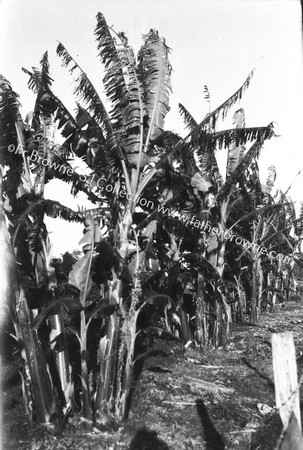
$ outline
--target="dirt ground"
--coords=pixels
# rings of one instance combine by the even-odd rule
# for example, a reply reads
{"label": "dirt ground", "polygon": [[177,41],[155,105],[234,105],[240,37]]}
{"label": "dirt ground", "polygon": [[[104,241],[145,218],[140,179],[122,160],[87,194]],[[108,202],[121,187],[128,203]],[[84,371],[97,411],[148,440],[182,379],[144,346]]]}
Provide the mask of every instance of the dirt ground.
{"label": "dirt ground", "polygon": [[[285,308],[280,307],[274,312],[264,313],[258,326],[233,325],[228,348],[209,351],[202,351],[190,348],[185,349],[175,343],[169,344],[165,341],[157,341],[144,364],[142,372],[136,384],[129,419],[114,430],[100,431],[96,430],[86,431],[82,428],[79,416],[72,417],[63,431],[54,436],[40,427],[30,429],[27,424],[18,372],[11,364],[4,363],[2,405],[3,403],[3,421],[2,430],[4,438],[3,450],[73,449],[132,450],[178,450],[201,449],[259,450],[273,449],[280,433],[281,424],[274,407],[275,403],[271,346],[271,333],[276,332],[292,331],[295,339],[299,378],[302,372],[303,362],[303,308],[301,302],[289,302]],[[303,392],[301,388],[301,404]]]}

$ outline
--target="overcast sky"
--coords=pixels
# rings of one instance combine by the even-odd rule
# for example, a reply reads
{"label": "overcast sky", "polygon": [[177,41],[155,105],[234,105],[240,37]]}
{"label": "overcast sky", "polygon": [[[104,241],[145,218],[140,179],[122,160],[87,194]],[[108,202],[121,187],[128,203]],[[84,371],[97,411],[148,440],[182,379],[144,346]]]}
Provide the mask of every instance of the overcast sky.
{"label": "overcast sky", "polygon": [[[156,28],[172,50],[170,58],[173,67],[171,109],[166,120],[166,128],[183,133],[183,124],[178,113],[178,103],[182,102],[197,120],[202,120],[209,108],[203,97],[203,86],[207,84],[211,98],[211,107],[215,108],[240,87],[251,70],[255,68],[255,74],[250,86],[241,103],[245,110],[247,126],[264,126],[276,121],[276,130],[280,137],[264,144],[260,160],[261,175],[265,180],[268,165],[275,165],[278,173],[277,186],[285,190],[296,179],[290,193],[296,202],[303,200],[303,175],[295,176],[303,166],[302,131],[303,80],[302,61],[302,35],[300,2],[295,0],[234,0],[204,0],[88,0],[0,0],[0,73],[7,77],[15,90],[20,94],[23,114],[34,108],[34,97],[27,87],[27,76],[21,71],[21,67],[38,66],[44,52],[48,49],[52,75],[55,80],[53,90],[69,108],[73,108],[71,79],[66,69],[60,67],[60,60],[55,54],[57,41],[61,41],[88,75],[98,91],[102,94],[102,67],[96,56],[96,46],[93,32],[96,25],[96,15],[99,11],[104,14],[109,25],[113,25],[116,31],[124,31],[136,53],[141,45],[141,35],[148,32],[150,28]],[[74,248],[76,236],[60,225],[59,239],[53,252],[57,253]],[[67,204],[67,196],[63,196],[63,188],[57,186],[47,191],[55,198]],[[58,222],[50,221],[50,230],[58,234]],[[223,167],[225,158],[222,153],[220,160]]]}

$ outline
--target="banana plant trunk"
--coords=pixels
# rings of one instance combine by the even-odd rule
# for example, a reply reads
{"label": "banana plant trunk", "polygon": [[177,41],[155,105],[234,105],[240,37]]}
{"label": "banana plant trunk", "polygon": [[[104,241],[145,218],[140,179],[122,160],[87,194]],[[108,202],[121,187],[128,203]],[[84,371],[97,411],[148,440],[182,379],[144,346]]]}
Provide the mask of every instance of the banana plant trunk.
{"label": "banana plant trunk", "polygon": [[261,304],[262,298],[263,286],[264,280],[262,267],[260,258],[258,261],[258,286],[257,305],[257,320],[259,323],[261,312]]}
{"label": "banana plant trunk", "polygon": [[[117,390],[117,370],[119,354],[119,348],[121,324],[121,316],[116,312],[107,318],[105,336],[100,339],[98,354],[100,366],[99,378],[94,406],[96,423],[99,425],[106,425],[112,422],[115,418],[115,401]],[[111,304],[117,304],[117,302],[112,299],[116,297],[117,292],[113,291],[114,296],[109,297]],[[117,279],[112,282],[115,290],[115,285],[119,283]]]}
{"label": "banana plant trunk", "polygon": [[279,280],[277,276],[274,283],[274,290],[272,298],[272,311],[275,311],[277,302],[277,293],[279,289]]}
{"label": "banana plant trunk", "polygon": [[24,361],[24,365],[23,382],[26,407],[30,422],[36,422],[42,425],[56,429],[59,427],[63,417],[63,411],[56,391],[53,385],[41,346],[36,331],[31,328],[31,323],[33,319],[31,311],[28,307],[24,292],[21,286],[16,291],[16,314],[14,324],[17,338],[23,347],[21,354]]}
{"label": "banana plant trunk", "polygon": [[[71,378],[71,371],[69,361],[69,357],[67,349],[67,344],[66,335],[63,333],[64,329],[64,322],[61,310],[59,313],[50,316],[50,321],[51,326],[50,341],[52,341],[59,335],[63,336],[64,342],[63,350],[55,351],[55,344],[50,344],[51,351],[54,364],[58,371],[60,388],[62,391],[65,403],[69,406],[73,403],[73,392]],[[55,269],[50,265],[51,257],[50,245],[46,242],[42,240],[43,254],[43,259],[47,283],[47,290],[51,301],[55,299],[55,291],[57,283],[55,273]]]}
{"label": "banana plant trunk", "polygon": [[17,273],[15,272],[16,277],[15,284],[15,304],[12,313],[12,317],[15,329],[16,335],[21,347],[21,355],[23,360],[24,368],[22,375],[23,381],[23,392],[26,410],[30,421],[55,429],[59,427],[63,417],[62,407],[59,400],[57,392],[53,384],[40,342],[36,331],[30,326],[33,319],[32,312],[28,306],[25,294],[22,285],[17,279]]}
{"label": "banana plant trunk", "polygon": [[267,300],[266,307],[267,307],[272,304],[272,289],[271,291],[272,283],[272,272],[269,272],[267,275]]}
{"label": "banana plant trunk", "polygon": [[[0,296],[1,308],[2,313],[7,305],[8,307],[15,330],[21,349],[21,354],[24,366],[22,375],[23,377],[23,395],[28,418],[30,423],[35,422],[51,428],[57,428],[61,421],[63,414],[61,406],[55,389],[52,383],[43,352],[38,338],[37,331],[30,326],[33,319],[31,311],[28,306],[24,290],[19,279],[14,254],[6,224],[5,216],[2,203],[0,206],[0,244],[1,252],[0,254],[2,271]],[[2,184],[2,169],[1,167],[0,180],[0,193]]]}
{"label": "banana plant trunk", "polygon": [[206,347],[208,342],[209,327],[207,326],[206,315],[208,312],[207,308],[207,304],[205,301],[205,291],[204,280],[202,274],[198,272],[197,283],[196,308],[195,321],[195,340],[198,346],[202,348],[202,349]]}
{"label": "banana plant trunk", "polygon": [[139,275],[138,271],[134,272],[133,287],[130,293],[130,305],[126,305],[124,288],[127,288],[121,278],[123,267],[125,270],[128,253],[129,243],[129,235],[132,223],[132,216],[129,208],[122,218],[119,227],[118,242],[117,249],[120,256],[122,264],[113,275],[113,279],[110,283],[109,296],[110,304],[117,306],[117,310],[107,318],[107,322],[105,336],[100,339],[99,346],[99,355],[100,371],[96,396],[94,404],[96,424],[102,425],[117,422],[127,417],[129,406],[129,399],[133,380],[134,360],[134,354],[138,311],[137,306],[140,300],[141,290]]}
{"label": "banana plant trunk", "polygon": [[130,405],[130,398],[132,387],[134,372],[134,366],[135,346],[137,327],[137,320],[139,312],[138,305],[141,298],[142,291],[139,270],[134,276],[134,287],[131,293],[131,304],[123,323],[121,332],[124,337],[125,342],[121,343],[120,350],[121,348],[121,357],[118,361],[118,388],[115,409],[118,420],[127,418]]}
{"label": "banana plant trunk", "polygon": [[[228,340],[229,334],[229,324],[231,320],[231,309],[227,302],[227,299],[224,293],[221,290],[220,295],[221,299],[220,303],[216,299],[216,318],[214,338],[214,344],[216,348],[219,345],[226,345]],[[219,274],[221,279],[223,279],[224,270],[225,266],[225,261],[226,241],[224,237],[226,229],[225,220],[223,220],[219,227],[221,239],[219,241],[219,247],[217,261],[217,271]],[[219,289],[217,285],[216,290]]]}
{"label": "banana plant trunk", "polygon": [[193,337],[191,332],[189,322],[190,318],[185,308],[185,304],[183,291],[183,287],[182,283],[180,279],[180,264],[178,259],[174,256],[171,267],[170,273],[170,277],[172,281],[173,286],[170,287],[174,293],[174,297],[176,302],[176,311],[178,315],[180,322],[180,338],[183,344],[185,344],[190,341],[191,341]]}
{"label": "banana plant trunk", "polygon": [[226,244],[224,240],[222,239],[219,245],[219,249],[217,261],[217,270],[221,278],[223,278],[225,262],[225,254]]}
{"label": "banana plant trunk", "polygon": [[257,258],[253,258],[252,269],[252,280],[251,303],[251,309],[250,320],[255,323],[259,322],[260,316],[260,309],[261,295],[262,289],[263,277],[260,258],[256,257]]}
{"label": "banana plant trunk", "polygon": [[[5,322],[5,318],[7,313],[7,308],[13,300],[15,294],[14,291],[13,276],[15,268],[15,261],[11,246],[10,237],[6,225],[5,216],[3,208],[2,198],[0,198],[1,203],[0,204],[0,274],[1,278],[0,289],[0,327],[2,331]],[[0,184],[2,180],[1,173],[0,174]],[[1,191],[1,185],[0,187],[0,193]],[[2,170],[1,165],[0,170]]]}
{"label": "banana plant trunk", "polygon": [[176,294],[177,300],[177,305],[179,306],[178,313],[180,319],[181,327],[181,340],[183,344],[185,344],[192,340],[192,334],[190,329],[189,322],[190,319],[188,314],[185,310],[184,301],[184,296],[181,292]]}
{"label": "banana plant trunk", "polygon": [[87,336],[86,323],[85,312],[83,309],[80,314],[80,330],[81,342],[80,346],[81,366],[82,393],[82,410],[84,419],[86,425],[91,426],[93,422],[93,414],[90,394],[89,377],[87,363]]}

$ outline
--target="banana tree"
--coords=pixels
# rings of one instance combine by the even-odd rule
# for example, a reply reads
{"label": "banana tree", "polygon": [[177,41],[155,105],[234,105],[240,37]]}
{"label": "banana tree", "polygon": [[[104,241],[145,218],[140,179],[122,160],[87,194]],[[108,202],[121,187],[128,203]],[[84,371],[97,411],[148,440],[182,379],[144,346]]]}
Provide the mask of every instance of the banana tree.
{"label": "banana tree", "polygon": [[[50,305],[56,304],[59,294],[54,269],[51,262],[51,247],[44,220],[44,215],[63,218],[70,221],[84,222],[83,214],[69,209],[56,202],[44,198],[44,185],[53,175],[52,165],[59,161],[62,172],[71,171],[73,183],[81,181],[79,176],[73,171],[65,155],[67,151],[54,143],[54,118],[45,97],[45,91],[50,91],[47,54],[41,60],[41,70],[35,69],[30,79],[30,84],[37,93],[37,100],[33,114],[28,115],[27,122],[23,122],[19,110],[18,96],[12,90],[8,81],[1,77],[1,132],[1,175],[5,214],[9,221],[9,229],[18,269],[17,274],[13,273],[16,278],[15,301],[10,306],[11,315],[22,350],[24,362],[24,397],[30,420],[47,423],[54,421],[58,424],[63,420],[63,413],[68,411],[71,407],[73,391],[67,352],[64,346],[59,349],[52,344],[63,331],[62,307],[51,308],[47,327],[44,321],[41,327],[33,327],[35,316]],[[63,106],[57,99],[57,106],[64,110]]]}
{"label": "banana tree", "polygon": [[[47,183],[47,168],[52,162],[56,148],[56,130],[53,113],[45,105],[45,91],[50,90],[52,82],[49,71],[48,53],[46,52],[43,56],[40,63],[41,69],[32,68],[35,76],[30,76],[29,87],[37,94],[34,111],[27,116],[32,134],[30,138],[31,150],[32,172],[35,176],[33,186],[33,193],[37,201],[43,201],[44,197],[45,184]],[[56,280],[54,269],[51,264],[52,259],[50,243],[44,223],[44,217],[45,213],[43,208],[37,208],[34,202],[27,211],[23,212],[23,217],[26,218],[24,222],[29,228],[30,237],[36,261],[36,278],[38,287],[44,284],[46,285],[47,299],[47,303],[56,299]],[[52,343],[51,350],[52,365],[58,368],[61,387],[68,404],[71,390],[71,385],[70,368],[67,350],[56,351]],[[50,331],[49,342],[54,341],[58,335],[62,333],[64,326],[62,312],[59,312],[50,316]],[[45,163],[39,164],[35,164],[34,154]],[[28,216],[30,213],[34,218],[34,223],[31,222]],[[42,273],[42,280],[37,268],[40,265],[40,273]],[[35,248],[35,242],[37,242],[37,248]]]}
{"label": "banana tree", "polygon": [[[7,283],[4,294],[9,302],[8,306],[11,319],[14,324],[16,335],[19,342],[24,363],[22,372],[23,378],[23,390],[26,410],[30,421],[37,421],[51,427],[59,425],[63,414],[62,407],[48,370],[41,345],[36,331],[32,329],[30,325],[33,318],[32,310],[28,307],[27,294],[24,288],[21,272],[17,269],[16,258],[19,266],[23,263],[33,268],[37,268],[35,262],[30,261],[29,252],[21,254],[26,246],[16,239],[11,243],[8,233],[12,236],[16,233],[16,218],[26,203],[25,197],[31,195],[33,184],[26,152],[24,134],[26,134],[26,127],[22,120],[19,110],[19,102],[17,94],[13,91],[9,82],[2,76],[0,77],[1,89],[0,109],[1,121],[1,198],[1,236],[3,237],[6,251],[2,263],[11,272],[6,274],[5,279]],[[8,231],[6,227],[7,218],[11,223]],[[17,149],[17,154],[11,154]]]}
{"label": "banana tree", "polygon": [[[138,263],[135,272],[125,281],[125,275],[133,255],[133,247],[139,252],[134,224],[134,213],[146,186],[158,171],[160,158],[164,153],[164,149],[154,147],[154,141],[163,131],[164,119],[167,112],[170,89],[170,75],[171,69],[168,59],[169,48],[153,29],[144,38],[144,43],[140,50],[136,59],[124,33],[115,33],[107,24],[103,15],[98,13],[95,33],[97,38],[99,55],[105,69],[104,86],[106,94],[112,106],[110,113],[107,112],[101,99],[88,78],[61,43],[58,45],[57,52],[62,59],[65,66],[71,67],[71,72],[77,72],[76,87],[76,94],[85,101],[91,139],[87,138],[86,153],[86,161],[92,170],[89,181],[92,191],[96,188],[96,195],[100,195],[99,205],[103,199],[99,192],[103,189],[107,195],[112,215],[108,225],[111,243],[118,257],[118,262],[112,271],[112,280],[107,280],[105,289],[110,305],[118,306],[118,310],[107,319],[106,332],[99,345],[99,357],[101,362],[100,377],[95,405],[97,422],[104,422],[112,418],[119,419],[127,414],[127,404],[132,381],[134,340],[136,335],[136,323],[138,304],[141,295],[140,276],[142,269]],[[112,186],[110,197],[105,189],[108,184]],[[76,130],[70,140],[75,139]],[[88,136],[86,131],[84,139]]]}
{"label": "banana tree", "polygon": [[[272,194],[272,190],[276,176],[275,168],[272,166],[269,168],[267,180],[265,185],[261,185],[257,164],[254,164],[251,168],[250,172],[246,180],[246,204],[244,210],[246,209],[247,213],[237,218],[232,227],[233,231],[241,237],[242,249],[233,259],[251,268],[251,288],[247,295],[251,297],[250,306],[250,317],[252,321],[258,321],[260,316],[262,297],[266,289],[268,300],[270,295],[274,299],[278,290],[278,278],[276,274],[281,273],[281,261],[273,256],[279,252],[278,247],[285,256],[293,252],[293,239],[289,234],[295,222],[295,217],[294,208],[290,208],[291,202],[285,198],[275,198]],[[274,278],[274,283],[269,281]]]}
{"label": "banana tree", "polygon": [[269,274],[273,276],[271,286],[273,287],[272,306],[274,309],[279,292],[287,302],[289,294],[290,281],[292,277],[294,262],[294,255],[300,240],[300,226],[297,225],[300,220],[300,214],[298,219],[294,205],[290,197],[285,195],[283,192],[277,198],[277,203],[282,205],[278,215],[277,213],[272,221],[272,231],[271,235],[266,237],[265,242],[270,249],[270,262],[271,262]]}
{"label": "banana tree", "polygon": [[[255,128],[245,128],[244,110],[239,108],[234,114],[234,121],[235,129],[216,132],[216,124],[219,118],[224,119],[231,106],[238,100],[249,85],[252,76],[252,72],[240,89],[218,108],[211,112],[199,125],[193,118],[183,105],[180,105],[180,111],[184,118],[187,125],[191,131],[190,136],[190,143],[197,160],[197,172],[192,178],[192,183],[200,193],[202,199],[200,212],[198,216],[203,217],[209,225],[210,230],[206,230],[207,236],[207,257],[222,279],[224,275],[224,271],[226,264],[226,244],[230,236],[230,229],[231,224],[230,217],[231,213],[243,200],[243,182],[246,173],[253,162],[259,155],[264,140],[273,136],[272,126]],[[215,311],[216,321],[218,321],[217,328],[221,328],[219,323],[226,324],[226,330],[228,334],[228,323],[231,318],[226,296],[221,291],[220,300],[216,305]],[[224,181],[218,167],[215,151],[223,147],[228,148],[228,152],[226,168],[226,180]],[[256,141],[246,153],[244,144],[249,141]]]}

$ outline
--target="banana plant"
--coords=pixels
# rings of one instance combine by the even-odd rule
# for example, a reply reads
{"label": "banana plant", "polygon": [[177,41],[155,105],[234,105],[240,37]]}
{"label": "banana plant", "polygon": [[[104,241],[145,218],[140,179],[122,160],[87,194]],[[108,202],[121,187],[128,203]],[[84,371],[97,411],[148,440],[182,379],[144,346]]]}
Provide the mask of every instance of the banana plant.
{"label": "banana plant", "polygon": [[[112,214],[112,218],[109,224],[112,243],[119,260],[118,266],[114,268],[112,278],[106,283],[107,295],[110,305],[118,306],[120,312],[115,312],[108,319],[106,335],[100,343],[100,353],[104,362],[102,368],[105,378],[100,385],[98,393],[99,412],[97,417],[120,418],[126,415],[128,396],[132,377],[133,365],[132,359],[134,338],[120,340],[127,323],[133,323],[132,329],[134,334],[136,319],[136,305],[140,297],[140,267],[127,283],[122,280],[132,257],[133,247],[137,249],[133,215],[146,185],[158,171],[160,156],[164,155],[164,149],[155,150],[154,140],[163,132],[164,119],[167,112],[170,89],[170,75],[171,69],[168,59],[169,48],[153,29],[144,38],[144,43],[140,50],[136,59],[124,33],[115,33],[107,24],[103,15],[99,13],[97,17],[97,26],[95,31],[100,59],[104,66],[106,74],[103,80],[106,94],[112,106],[110,113],[105,109],[103,102],[87,76],[60,42],[56,51],[64,63],[76,77],[76,85],[75,94],[86,103],[86,116],[89,121],[88,127],[82,135],[87,149],[74,147],[76,153],[79,157],[81,151],[85,151],[85,158],[92,171],[89,181],[92,192],[96,187],[95,179],[104,181],[97,186],[105,191],[103,196],[98,191],[100,205],[106,195],[105,187],[108,183],[113,187],[111,196],[107,195]],[[75,129],[68,142],[75,143],[79,135],[79,129]],[[123,197],[118,196],[121,189],[125,192]],[[129,295],[132,301],[128,306]]]}
{"label": "banana plant", "polygon": [[[58,161],[63,169],[72,171],[73,177],[64,177],[76,183],[81,181],[79,175],[73,171],[66,157],[67,150],[55,144],[53,112],[49,110],[49,101],[45,101],[45,91],[50,91],[47,54],[41,60],[41,70],[35,69],[29,82],[37,94],[37,98],[34,113],[29,115],[24,123],[19,112],[18,96],[13,92],[9,83],[5,78],[1,77],[1,158],[1,173],[4,211],[9,223],[9,231],[17,265],[15,302],[10,305],[11,316],[15,326],[16,334],[20,344],[24,361],[24,398],[30,420],[48,424],[53,421],[58,425],[70,408],[73,400],[73,390],[67,351],[63,345],[58,351],[50,341],[54,341],[64,330],[62,315],[62,308],[52,308],[59,294],[51,256],[51,247],[44,220],[45,214],[71,221],[84,222],[85,218],[82,211],[76,212],[63,206],[58,202],[44,199],[44,186],[53,175],[52,165]],[[31,325],[39,311],[44,310],[51,304],[50,312],[55,312],[47,317],[49,326],[43,323],[44,329],[43,334],[40,327],[33,329]],[[57,99],[57,105],[65,111],[61,103]],[[48,163],[39,165],[39,160]]]}
{"label": "banana plant", "polygon": [[[104,316],[109,316],[115,312],[116,305],[109,304],[107,299],[101,298],[95,307],[90,312],[88,317],[86,313],[86,308],[88,300],[88,295],[92,285],[91,271],[93,259],[94,249],[101,239],[101,233],[99,228],[90,214],[86,218],[86,232],[80,242],[83,246],[84,256],[77,261],[69,275],[69,283],[78,289],[80,294],[80,302],[81,306],[80,315],[80,331],[74,331],[80,344],[81,371],[82,391],[82,410],[84,419],[90,426],[95,422],[94,414],[98,409],[96,400],[97,396],[96,392],[91,391],[88,371],[87,356],[88,349],[87,344],[87,335],[89,326],[96,314]],[[100,370],[104,370],[102,366]]]}
{"label": "banana plant", "polygon": [[284,193],[280,193],[276,201],[282,205],[279,215],[276,215],[272,221],[272,234],[264,242],[270,247],[272,258],[271,257],[270,273],[273,279],[271,284],[273,288],[272,302],[272,307],[275,308],[278,295],[277,295],[280,291],[280,297],[284,297],[287,302],[289,294],[290,281],[293,273],[294,259],[293,257],[300,239],[300,228],[297,223],[300,222],[300,214],[298,218],[291,198]]}
{"label": "banana plant", "polygon": [[[56,286],[57,282],[52,264],[51,246],[44,223],[45,211],[43,205],[45,185],[48,181],[48,169],[52,166],[56,153],[60,149],[56,142],[56,134],[55,119],[52,109],[48,107],[48,99],[47,94],[51,89],[52,81],[49,71],[48,53],[46,51],[40,63],[41,69],[33,68],[33,73],[24,70],[29,76],[29,86],[36,95],[36,99],[34,111],[28,114],[27,117],[32,135],[29,140],[29,144],[26,151],[30,154],[30,160],[32,164],[31,171],[34,176],[32,204],[23,214],[19,222],[26,226],[30,235],[31,247],[34,254],[37,286],[46,285],[47,303],[56,299],[57,293]],[[66,405],[73,401],[70,397],[73,390],[70,369],[69,359],[66,346],[62,346],[62,350],[56,352],[54,344],[50,344],[50,350],[53,367],[57,367]],[[57,336],[63,332],[64,326],[62,313],[60,309],[57,314],[51,315],[49,319],[50,327],[50,334],[49,341],[55,342]],[[29,217],[30,213],[35,218],[33,223]],[[40,208],[36,205],[41,202]]]}
{"label": "banana plant", "polygon": [[[0,110],[2,131],[0,141],[1,147],[1,235],[4,239],[6,250],[2,264],[10,270],[10,274],[6,273],[5,279],[7,283],[5,293],[6,297],[9,302],[8,306],[22,354],[24,365],[22,372],[23,378],[23,390],[26,409],[30,422],[37,421],[49,427],[58,427],[62,419],[63,413],[61,404],[49,373],[41,345],[36,331],[31,328],[30,324],[33,319],[33,313],[29,307],[21,273],[17,268],[16,259],[19,267],[27,258],[26,265],[32,269],[37,269],[36,261],[31,261],[26,244],[15,239],[11,240],[18,228],[16,224],[16,218],[26,203],[25,198],[31,195],[33,191],[33,179],[26,154],[25,137],[28,128],[23,122],[19,110],[19,105],[18,95],[13,91],[9,82],[2,75],[0,79],[1,87]],[[6,224],[8,219],[9,227],[7,231]],[[10,284],[8,284],[8,274],[10,278]]]}
{"label": "banana plant", "polygon": [[[224,119],[232,105],[238,100],[249,86],[253,73],[251,73],[241,88],[219,107],[209,114],[199,125],[183,105],[179,105],[180,111],[190,131],[190,143],[197,160],[197,170],[192,179],[192,185],[196,187],[202,200],[200,213],[198,215],[206,220],[210,219],[211,230],[207,232],[207,256],[209,261],[218,272],[222,280],[226,264],[226,246],[230,232],[230,216],[232,211],[242,200],[242,188],[245,175],[259,154],[264,141],[274,135],[271,123],[268,127],[250,128],[245,128],[244,109],[238,109],[234,114],[234,130],[216,131],[216,124],[219,118]],[[216,315],[219,328],[221,323],[227,325],[226,330],[228,335],[228,324],[231,319],[230,310],[227,299],[221,290],[220,300],[216,307]],[[215,154],[215,151],[225,146],[228,150],[226,169],[226,180],[224,181],[219,169]],[[255,141],[249,150],[245,151],[244,144],[249,141]]]}
{"label": "banana plant", "polygon": [[[290,235],[290,231],[296,222],[294,209],[290,200],[282,196],[278,198],[272,195],[272,190],[276,176],[275,168],[273,166],[269,167],[267,180],[265,185],[261,185],[257,164],[254,164],[251,168],[250,172],[246,180],[246,214],[242,215],[234,222],[232,229],[240,236],[242,242],[246,242],[233,260],[238,261],[244,266],[248,265],[251,269],[251,289],[247,294],[251,298],[250,305],[250,318],[253,322],[258,321],[260,317],[262,296],[267,290],[267,296],[275,299],[279,283],[277,274],[281,273],[281,260],[274,257],[280,251],[284,253],[283,257],[293,253],[293,239]],[[274,282],[269,281],[274,278]]]}

